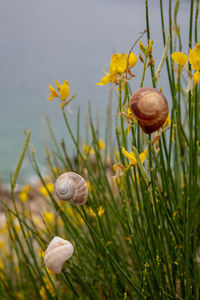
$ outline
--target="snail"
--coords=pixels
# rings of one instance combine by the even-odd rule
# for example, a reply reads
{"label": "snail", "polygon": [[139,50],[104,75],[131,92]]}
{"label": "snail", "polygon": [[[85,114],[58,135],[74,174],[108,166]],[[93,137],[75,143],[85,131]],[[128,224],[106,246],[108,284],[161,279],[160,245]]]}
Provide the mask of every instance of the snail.
{"label": "snail", "polygon": [[167,118],[169,111],[168,105],[167,101],[165,97],[161,92],[154,88],[142,87],[144,88],[140,88],[134,92],[130,100],[130,108],[133,114],[138,121],[142,129],[145,133],[150,134],[156,131],[163,125]]}
{"label": "snail", "polygon": [[88,188],[87,184],[84,179],[80,175],[73,172],[68,172],[64,173],[58,177],[55,183],[55,192],[56,194],[60,199],[75,203],[75,204],[80,205],[84,204],[87,200],[88,194]]}
{"label": "snail", "polygon": [[55,236],[51,242],[49,244],[45,252],[44,257],[44,263],[49,270],[56,274],[60,274],[62,269],[62,267],[65,261],[69,259],[72,255],[74,251],[74,248],[72,244],[68,241],[61,238],[57,236]]}

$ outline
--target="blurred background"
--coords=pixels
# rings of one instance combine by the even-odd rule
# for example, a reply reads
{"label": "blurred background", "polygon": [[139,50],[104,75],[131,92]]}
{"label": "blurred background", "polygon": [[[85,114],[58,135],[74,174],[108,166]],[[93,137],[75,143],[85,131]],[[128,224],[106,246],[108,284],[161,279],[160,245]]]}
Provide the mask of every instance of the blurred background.
{"label": "blurred background", "polygon": [[[137,0],[31,0],[0,0],[0,169],[1,179],[5,184],[9,182],[9,173],[15,169],[23,143],[25,130],[32,130],[31,141],[36,151],[36,156],[41,168],[45,173],[45,161],[44,138],[47,134],[44,129],[45,115],[49,116],[53,130],[58,141],[63,137],[70,154],[73,150],[72,142],[67,138],[58,98],[51,102],[47,100],[49,93],[49,83],[55,87],[56,78],[61,84],[66,78],[69,82],[70,88],[70,95],[76,93],[77,97],[73,100],[71,109],[74,113],[68,116],[73,129],[76,125],[76,113],[80,105],[81,113],[82,135],[85,136],[85,119],[87,115],[88,102],[90,99],[94,117],[98,111],[102,133],[104,139],[106,109],[109,99],[109,86],[100,87],[95,85],[102,78],[104,66],[109,71],[110,58],[113,52],[122,53],[127,53],[141,32],[146,28],[145,11],[145,1]],[[163,46],[160,18],[159,0],[150,0],[149,5],[149,13],[151,37],[154,41],[153,53],[156,69],[162,56]],[[181,24],[181,32],[183,44],[183,51],[188,52],[188,46],[186,42],[188,38],[188,12],[190,1],[181,0],[178,19]],[[20,176],[20,183],[34,181],[34,175],[30,163],[26,157]],[[142,66],[140,60],[133,70],[137,77],[130,82],[133,90],[139,88]],[[169,87],[165,85],[165,71],[164,69],[158,82],[158,87],[162,86],[163,92],[171,103]],[[168,30],[168,1],[163,1],[165,6],[166,30]],[[145,85],[151,86],[150,76],[145,79]],[[139,50],[137,45],[133,50],[138,56]],[[141,40],[146,46],[146,34]]]}

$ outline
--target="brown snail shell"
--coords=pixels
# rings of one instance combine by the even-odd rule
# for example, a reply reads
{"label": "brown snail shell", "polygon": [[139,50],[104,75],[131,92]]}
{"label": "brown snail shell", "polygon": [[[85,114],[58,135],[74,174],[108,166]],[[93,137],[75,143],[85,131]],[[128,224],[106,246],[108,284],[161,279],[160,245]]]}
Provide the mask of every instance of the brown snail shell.
{"label": "brown snail shell", "polygon": [[156,131],[163,125],[167,118],[169,111],[167,100],[163,94],[155,88],[144,87],[140,88],[134,92],[130,100],[130,108],[133,114],[138,121],[142,129],[145,133],[150,134]]}
{"label": "brown snail shell", "polygon": [[68,172],[64,173],[58,177],[55,183],[55,192],[56,194],[60,199],[80,205],[84,204],[87,200],[88,194],[88,188],[87,184],[83,178],[79,174],[72,172]]}

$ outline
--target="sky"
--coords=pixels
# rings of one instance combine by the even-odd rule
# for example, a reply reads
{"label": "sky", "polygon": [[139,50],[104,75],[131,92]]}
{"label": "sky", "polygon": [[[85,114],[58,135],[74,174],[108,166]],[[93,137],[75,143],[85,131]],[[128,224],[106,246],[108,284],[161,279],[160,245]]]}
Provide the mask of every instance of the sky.
{"label": "sky", "polygon": [[[62,83],[66,78],[69,82],[70,88],[70,94],[77,94],[72,104],[73,115],[69,115],[70,125],[75,128],[76,118],[75,116],[79,105],[81,109],[82,134],[84,134],[88,103],[90,99],[94,115],[98,112],[103,129],[105,122],[106,109],[109,99],[109,86],[102,87],[94,85],[102,78],[104,66],[108,71],[110,59],[113,52],[127,53],[141,32],[146,28],[145,19],[145,1],[137,0],[31,0],[0,0],[0,127],[0,172],[7,181],[9,172],[14,169],[24,140],[24,130],[32,130],[31,138],[37,153],[39,161],[44,162],[44,131],[45,115],[49,116],[56,136],[59,140],[66,135],[58,100],[50,102],[46,99],[49,94],[49,83],[55,87],[56,78]],[[149,14],[151,37],[154,41],[154,57],[157,66],[159,62],[163,51],[162,33],[160,25],[159,0],[150,0],[149,5]],[[181,1],[179,17],[183,39],[183,49],[187,49],[189,11],[187,1]],[[141,77],[141,64],[138,63],[134,70],[137,76],[133,83],[133,89],[138,88]],[[165,81],[166,75],[164,71],[159,82],[168,96],[169,92]],[[150,77],[146,76],[145,85],[151,85]],[[168,14],[167,0],[165,0],[165,18]],[[134,52],[138,55],[140,50],[135,46]],[[68,146],[71,152],[73,148],[70,140]],[[166,34],[168,30],[167,19],[166,20]],[[29,164],[26,160],[25,165],[27,169]],[[141,41],[146,42],[146,35]]]}

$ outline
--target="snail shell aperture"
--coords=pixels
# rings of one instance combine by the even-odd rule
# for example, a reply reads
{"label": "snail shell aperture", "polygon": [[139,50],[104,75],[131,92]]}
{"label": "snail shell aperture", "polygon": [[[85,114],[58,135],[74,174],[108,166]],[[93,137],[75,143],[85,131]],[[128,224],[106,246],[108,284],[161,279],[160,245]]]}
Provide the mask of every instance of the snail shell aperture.
{"label": "snail shell aperture", "polygon": [[55,236],[48,246],[48,247],[45,252],[44,257],[44,262],[47,268],[56,274],[60,274],[61,273],[62,267],[65,261],[69,259],[72,255],[74,251],[74,248],[72,244],[68,241],[61,238],[57,236]]}
{"label": "snail shell aperture", "polygon": [[140,88],[134,92],[130,100],[130,108],[133,114],[138,121],[142,129],[145,133],[150,134],[156,131],[163,125],[167,118],[169,111],[168,105],[167,101],[165,97],[161,92],[154,88],[142,87],[144,88]]}
{"label": "snail shell aperture", "polygon": [[84,204],[87,200],[88,194],[88,189],[87,184],[84,179],[80,175],[73,172],[67,172],[65,173],[64,173],[58,177],[55,183],[55,192],[57,196],[61,199],[66,201],[76,203],[74,204],[80,205]]}

